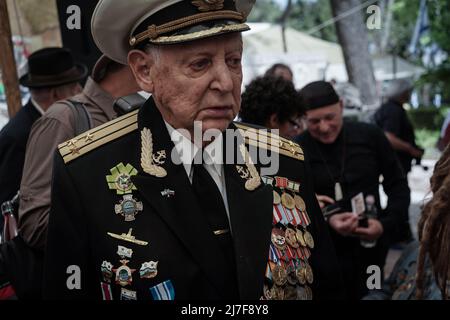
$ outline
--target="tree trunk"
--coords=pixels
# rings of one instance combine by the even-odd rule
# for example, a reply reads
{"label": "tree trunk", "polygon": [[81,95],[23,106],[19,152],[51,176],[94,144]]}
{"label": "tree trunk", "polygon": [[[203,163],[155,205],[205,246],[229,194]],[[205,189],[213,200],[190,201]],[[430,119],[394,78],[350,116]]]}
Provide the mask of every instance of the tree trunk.
{"label": "tree trunk", "polygon": [[282,15],[279,20],[280,22],[282,35],[283,51],[285,53],[287,53],[288,50],[287,45],[285,32],[286,28],[286,23],[290,13],[292,9],[292,0],[288,0],[288,1]]}
{"label": "tree trunk", "polygon": [[9,117],[11,118],[21,109],[21,100],[16,65],[14,55],[14,50],[12,42],[12,39],[6,0],[0,0],[0,69],[2,72],[2,80],[4,84],[6,94]]}
{"label": "tree trunk", "polygon": [[361,2],[357,0],[330,0],[334,17],[338,18],[336,25],[339,42],[342,47],[347,71],[350,82],[358,88],[360,92],[362,101],[364,105],[370,108],[377,107],[379,102],[377,95],[376,84],[372,62],[368,49],[368,44],[367,29],[361,11],[356,12],[343,18],[342,15],[356,7],[361,5]]}
{"label": "tree trunk", "polygon": [[385,6],[383,14],[383,17],[385,17],[386,21],[384,28],[383,27],[383,32],[379,32],[381,33],[381,43],[380,48],[381,54],[385,54],[389,43],[391,29],[393,18],[393,10],[392,8],[394,0],[384,0]]}

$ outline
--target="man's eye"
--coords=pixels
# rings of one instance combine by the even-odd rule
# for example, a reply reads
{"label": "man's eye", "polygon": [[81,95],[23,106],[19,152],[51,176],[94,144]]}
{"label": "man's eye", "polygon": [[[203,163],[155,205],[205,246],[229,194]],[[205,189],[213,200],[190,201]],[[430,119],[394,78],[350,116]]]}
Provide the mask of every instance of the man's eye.
{"label": "man's eye", "polygon": [[203,59],[201,60],[195,61],[195,62],[191,64],[191,66],[194,70],[199,71],[203,69],[209,65],[209,60],[205,59]]}
{"label": "man's eye", "polygon": [[231,67],[237,67],[241,65],[241,59],[239,58],[232,58],[227,60],[229,61],[228,62]]}

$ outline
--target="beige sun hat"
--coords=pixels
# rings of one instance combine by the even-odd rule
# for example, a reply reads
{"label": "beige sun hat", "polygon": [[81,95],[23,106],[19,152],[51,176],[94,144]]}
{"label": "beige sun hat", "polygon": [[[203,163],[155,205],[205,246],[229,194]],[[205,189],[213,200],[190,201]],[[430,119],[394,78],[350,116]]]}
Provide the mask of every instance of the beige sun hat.
{"label": "beige sun hat", "polygon": [[110,58],[122,64],[127,64],[127,55],[130,50],[148,43],[157,44],[172,44],[186,42],[231,32],[242,32],[250,29],[245,22],[256,0],[194,0],[190,1],[170,0],[100,0],[96,7],[91,20],[91,26],[93,38],[99,49]]}

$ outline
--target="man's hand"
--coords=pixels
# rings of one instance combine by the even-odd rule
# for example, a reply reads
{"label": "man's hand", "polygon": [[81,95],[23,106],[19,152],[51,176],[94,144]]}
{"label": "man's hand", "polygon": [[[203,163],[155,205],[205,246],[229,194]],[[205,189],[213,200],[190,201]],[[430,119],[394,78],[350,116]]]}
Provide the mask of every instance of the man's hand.
{"label": "man's hand", "polygon": [[322,209],[328,205],[331,204],[335,203],[334,199],[331,198],[327,196],[323,195],[317,195],[316,193],[316,197],[320,206],[321,210]]}
{"label": "man's hand", "polygon": [[369,218],[368,221],[368,227],[366,228],[359,227],[354,230],[354,235],[358,236],[363,240],[370,241],[374,241],[376,240],[383,234],[384,230],[382,224],[376,219]]}
{"label": "man's hand", "polygon": [[329,219],[328,221],[331,227],[338,233],[343,236],[348,236],[354,233],[358,226],[358,219],[357,215],[351,212],[344,212],[346,213],[341,213],[332,215]]}

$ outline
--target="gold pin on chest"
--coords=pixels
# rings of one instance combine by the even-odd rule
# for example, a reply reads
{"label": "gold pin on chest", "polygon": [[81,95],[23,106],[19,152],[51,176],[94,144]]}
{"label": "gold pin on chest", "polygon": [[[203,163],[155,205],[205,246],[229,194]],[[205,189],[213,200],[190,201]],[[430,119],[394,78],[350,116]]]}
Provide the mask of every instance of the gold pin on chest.
{"label": "gold pin on chest", "polygon": [[148,241],[138,240],[132,234],[132,228],[130,228],[127,234],[123,233],[120,235],[109,232],[107,234],[111,237],[124,241],[133,243],[139,245],[144,246],[148,245]]}

